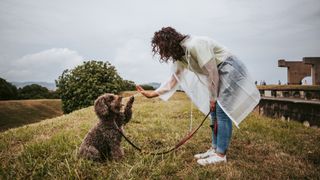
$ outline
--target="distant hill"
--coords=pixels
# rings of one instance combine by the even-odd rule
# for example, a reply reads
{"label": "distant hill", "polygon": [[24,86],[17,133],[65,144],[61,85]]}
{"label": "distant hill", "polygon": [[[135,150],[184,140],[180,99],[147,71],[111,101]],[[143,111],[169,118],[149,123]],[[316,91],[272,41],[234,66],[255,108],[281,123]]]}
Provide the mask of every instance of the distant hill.
{"label": "distant hill", "polygon": [[150,83],[146,83],[143,85],[149,85],[153,87],[154,89],[158,89],[156,88],[160,87],[161,84],[156,82],[152,82]]}
{"label": "distant hill", "polygon": [[56,86],[55,83],[45,82],[34,82],[30,81],[32,82],[9,82],[13,84],[18,88],[21,88],[25,86],[33,84],[37,84],[41,86],[45,87],[50,90],[56,90]]}
{"label": "distant hill", "polygon": [[[153,82],[149,83],[146,83],[142,85],[149,85],[153,87],[155,89],[159,88],[161,85],[161,83]],[[179,91],[183,91],[180,85],[177,90]]]}
{"label": "distant hill", "polygon": [[[18,88],[21,88],[27,85],[36,84],[40,85],[49,89],[50,90],[55,90],[57,89],[55,83],[43,82],[34,82],[30,81],[32,82],[9,82],[13,84]],[[144,85],[149,85],[153,87],[155,89],[157,89],[161,84],[156,82],[152,82],[150,83],[144,83]]]}

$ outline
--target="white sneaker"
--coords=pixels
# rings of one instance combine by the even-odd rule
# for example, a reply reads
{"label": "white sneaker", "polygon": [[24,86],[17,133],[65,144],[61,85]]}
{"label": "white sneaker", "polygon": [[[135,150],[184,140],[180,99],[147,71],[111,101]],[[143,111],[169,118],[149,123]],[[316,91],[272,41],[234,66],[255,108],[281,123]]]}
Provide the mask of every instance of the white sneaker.
{"label": "white sneaker", "polygon": [[203,166],[211,164],[225,163],[227,162],[226,155],[223,157],[221,157],[215,154],[215,155],[210,156],[204,159],[199,159],[198,158],[197,163]]}
{"label": "white sneaker", "polygon": [[201,159],[206,158],[213,155],[216,155],[215,150],[216,149],[211,148],[210,149],[203,153],[197,154],[193,156],[197,159]]}

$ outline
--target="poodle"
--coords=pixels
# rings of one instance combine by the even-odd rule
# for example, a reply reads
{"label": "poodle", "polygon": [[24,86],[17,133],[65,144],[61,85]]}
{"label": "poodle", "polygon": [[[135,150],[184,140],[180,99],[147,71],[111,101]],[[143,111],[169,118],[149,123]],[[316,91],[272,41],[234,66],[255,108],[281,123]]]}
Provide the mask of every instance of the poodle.
{"label": "poodle", "polygon": [[132,116],[132,105],[134,101],[134,96],[130,97],[125,107],[123,112],[121,112],[121,108],[124,104],[121,104],[122,97],[117,95],[107,93],[102,95],[96,99],[94,105],[94,109],[96,114],[100,120],[87,134],[84,139],[79,149],[79,156],[83,158],[89,159],[95,161],[112,160],[118,160],[122,158],[124,154],[123,150],[120,146],[122,136],[118,130],[115,126],[114,120],[118,126],[118,127],[122,129],[124,124],[128,123]]}

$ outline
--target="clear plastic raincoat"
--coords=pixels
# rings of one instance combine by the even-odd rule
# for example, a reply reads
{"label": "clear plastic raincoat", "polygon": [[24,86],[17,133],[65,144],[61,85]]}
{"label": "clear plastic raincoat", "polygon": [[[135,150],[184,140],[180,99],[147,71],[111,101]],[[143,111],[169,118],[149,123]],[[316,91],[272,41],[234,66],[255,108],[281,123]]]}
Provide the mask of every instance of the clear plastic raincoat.
{"label": "clear plastic raincoat", "polygon": [[241,122],[254,108],[260,102],[260,94],[246,68],[242,63],[225,48],[219,45],[210,38],[204,37],[189,36],[180,43],[185,51],[185,57],[172,63],[172,74],[168,80],[162,84],[156,91],[161,99],[167,101],[180,86],[200,111],[206,114],[210,111],[210,100],[216,100],[224,111],[235,124],[237,127]]}

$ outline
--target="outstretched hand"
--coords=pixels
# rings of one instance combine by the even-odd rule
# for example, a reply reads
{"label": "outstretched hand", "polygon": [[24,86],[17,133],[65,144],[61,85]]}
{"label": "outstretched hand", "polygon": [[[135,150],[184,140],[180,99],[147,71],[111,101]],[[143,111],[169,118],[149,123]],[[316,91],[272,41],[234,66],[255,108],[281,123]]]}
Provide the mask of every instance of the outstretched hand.
{"label": "outstretched hand", "polygon": [[137,92],[138,90],[141,94],[141,91],[145,91],[140,85],[136,85]]}
{"label": "outstretched hand", "polygon": [[136,88],[138,92],[139,92],[144,96],[148,98],[151,98],[159,96],[158,95],[155,91],[149,92],[151,91],[146,91],[139,85],[137,85]]}

